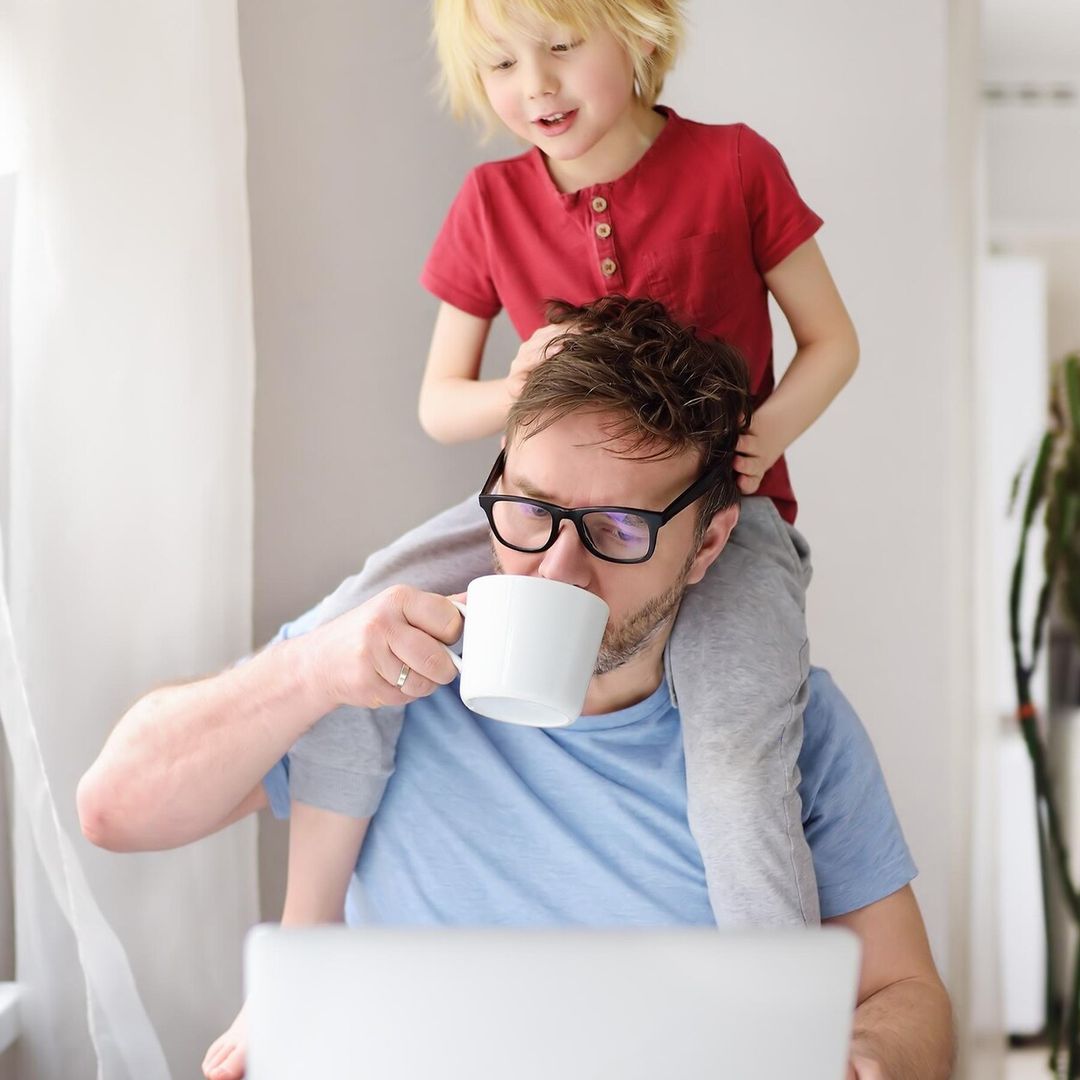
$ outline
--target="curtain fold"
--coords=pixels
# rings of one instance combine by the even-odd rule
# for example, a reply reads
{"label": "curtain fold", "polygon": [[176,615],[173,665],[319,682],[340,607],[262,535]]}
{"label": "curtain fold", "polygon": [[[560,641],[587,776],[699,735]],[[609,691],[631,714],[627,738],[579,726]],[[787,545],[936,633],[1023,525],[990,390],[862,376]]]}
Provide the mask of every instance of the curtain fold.
{"label": "curtain fold", "polygon": [[[240,941],[257,914],[255,822],[174,852],[118,856],[94,849],[78,834],[74,787],[122,711],[151,686],[216,670],[250,647],[251,577],[253,342],[243,106],[235,5],[213,0],[0,0],[0,29],[13,48],[19,129],[11,290],[8,579],[13,637],[21,667],[7,666],[9,688],[19,676],[25,687],[25,711],[7,693],[4,723],[15,722],[41,757],[40,783],[28,777],[33,753],[13,754],[17,805],[13,847],[17,978],[28,988],[17,1075],[28,1080],[194,1076],[203,1051],[240,1004]],[[135,978],[127,985],[122,944]]]}
{"label": "curtain fold", "polygon": [[[71,838],[60,822],[18,665],[6,592],[0,584],[0,712],[18,798],[18,838],[31,841],[36,865],[43,873],[49,889],[30,910],[35,940],[44,928],[41,912],[57,910],[71,933],[80,979],[71,979],[72,971],[65,972],[78,994],[85,994],[86,1024],[98,1076],[167,1080],[169,1073],[161,1046],[138,994],[124,950],[93,897]],[[24,1010],[29,1041],[42,1028],[50,1026],[57,999],[44,995],[40,983],[28,980]],[[3,564],[3,539],[0,535],[0,568]],[[24,852],[21,862],[25,868],[30,861]],[[35,876],[30,888],[41,881]]]}

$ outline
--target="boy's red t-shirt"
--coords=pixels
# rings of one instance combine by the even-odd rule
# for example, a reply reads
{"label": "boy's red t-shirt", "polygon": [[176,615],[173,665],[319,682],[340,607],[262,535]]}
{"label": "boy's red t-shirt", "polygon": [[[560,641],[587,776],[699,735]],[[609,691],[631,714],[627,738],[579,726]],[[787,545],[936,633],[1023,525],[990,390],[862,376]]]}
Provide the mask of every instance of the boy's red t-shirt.
{"label": "boy's red t-shirt", "polygon": [[[579,306],[610,292],[660,300],[674,318],[734,343],[747,359],[755,402],[759,405],[773,390],[772,335],[764,275],[815,233],[823,222],[801,199],[777,149],[744,124],[712,125],[686,121],[669,108],[659,108],[668,120],[644,156],[620,178],[567,194],[557,190],[537,147],[515,158],[482,164],[471,171],[450,210],[421,274],[421,283],[438,298],[480,318],[492,318],[504,307],[523,340],[545,323],[545,302],[556,297]],[[772,497],[785,521],[794,522],[797,507],[783,457],[766,473],[757,494]]]}

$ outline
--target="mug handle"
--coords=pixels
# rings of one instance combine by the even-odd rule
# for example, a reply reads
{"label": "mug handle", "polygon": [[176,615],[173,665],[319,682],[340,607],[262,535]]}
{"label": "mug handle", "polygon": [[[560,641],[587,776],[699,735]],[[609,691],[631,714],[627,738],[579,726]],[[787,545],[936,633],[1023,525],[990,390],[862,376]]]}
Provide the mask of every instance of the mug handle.
{"label": "mug handle", "polygon": [[[452,651],[445,643],[443,646],[459,673],[462,671],[463,660],[460,656]],[[451,603],[456,607],[464,618],[466,615],[466,609],[465,605],[456,600],[448,597]]]}

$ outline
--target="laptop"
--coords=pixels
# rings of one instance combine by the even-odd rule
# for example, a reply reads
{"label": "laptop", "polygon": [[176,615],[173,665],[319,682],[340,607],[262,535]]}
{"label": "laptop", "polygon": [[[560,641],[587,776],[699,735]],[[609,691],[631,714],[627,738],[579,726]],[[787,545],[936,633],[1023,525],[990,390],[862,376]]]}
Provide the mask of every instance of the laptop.
{"label": "laptop", "polygon": [[861,953],[857,936],[839,928],[728,933],[706,928],[650,930],[429,929],[259,926],[250,931],[245,948],[250,1080],[300,1080],[311,1077],[374,1080],[713,1080],[844,1080]]}

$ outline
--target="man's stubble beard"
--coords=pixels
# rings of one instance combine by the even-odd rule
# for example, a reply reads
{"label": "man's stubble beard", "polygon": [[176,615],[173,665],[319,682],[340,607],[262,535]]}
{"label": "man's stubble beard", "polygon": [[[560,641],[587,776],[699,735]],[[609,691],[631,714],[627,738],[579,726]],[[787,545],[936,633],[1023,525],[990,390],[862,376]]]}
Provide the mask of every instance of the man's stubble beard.
{"label": "man's stubble beard", "polygon": [[[604,633],[593,674],[597,676],[607,674],[626,664],[646,649],[657,637],[668,622],[672,621],[686,589],[686,581],[701,544],[696,544],[672,585],[660,595],[651,598],[636,611],[631,613],[614,626],[610,619]],[[499,557],[495,538],[489,534],[489,541],[495,572],[501,574],[506,573]]]}

